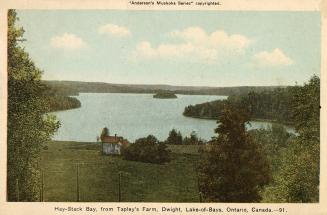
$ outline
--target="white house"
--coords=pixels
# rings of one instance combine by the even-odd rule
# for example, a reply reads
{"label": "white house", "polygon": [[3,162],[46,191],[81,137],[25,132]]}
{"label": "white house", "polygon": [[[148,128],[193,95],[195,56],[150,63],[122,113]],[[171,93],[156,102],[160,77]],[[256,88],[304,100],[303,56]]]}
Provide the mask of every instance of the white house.
{"label": "white house", "polygon": [[106,155],[114,155],[112,154],[120,155],[121,153],[121,148],[123,145],[127,145],[129,143],[127,140],[120,136],[114,135],[116,136],[111,136],[107,135],[109,136],[104,136],[101,138],[102,146],[102,153]]}

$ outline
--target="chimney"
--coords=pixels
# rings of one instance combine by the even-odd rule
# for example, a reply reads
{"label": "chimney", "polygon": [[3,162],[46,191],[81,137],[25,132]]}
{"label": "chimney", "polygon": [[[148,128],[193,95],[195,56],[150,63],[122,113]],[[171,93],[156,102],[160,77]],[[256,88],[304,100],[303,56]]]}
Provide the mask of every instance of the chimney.
{"label": "chimney", "polygon": [[115,139],[117,139],[117,134],[115,134]]}

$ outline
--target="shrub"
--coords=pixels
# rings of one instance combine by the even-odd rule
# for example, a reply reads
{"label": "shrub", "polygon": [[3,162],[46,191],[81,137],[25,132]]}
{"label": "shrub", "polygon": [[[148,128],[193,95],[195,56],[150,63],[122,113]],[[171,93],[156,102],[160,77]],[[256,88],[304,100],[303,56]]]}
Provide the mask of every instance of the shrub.
{"label": "shrub", "polygon": [[148,137],[137,139],[134,143],[122,148],[122,155],[124,159],[128,160],[137,161],[160,164],[171,161],[170,160],[170,150],[168,150],[166,144],[158,141],[157,138],[152,135],[146,136]]}

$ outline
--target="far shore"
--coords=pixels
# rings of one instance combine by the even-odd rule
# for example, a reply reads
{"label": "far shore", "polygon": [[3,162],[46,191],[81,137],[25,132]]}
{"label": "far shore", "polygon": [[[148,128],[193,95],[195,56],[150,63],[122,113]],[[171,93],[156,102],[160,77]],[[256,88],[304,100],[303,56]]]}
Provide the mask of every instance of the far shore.
{"label": "far shore", "polygon": [[[293,127],[293,124],[284,122],[280,122],[276,120],[272,119],[267,119],[255,118],[251,118],[250,121],[259,122],[264,122],[280,124],[287,126]],[[185,117],[193,118],[195,119],[210,120],[219,121],[219,118],[204,117],[192,116],[188,116],[182,115]]]}

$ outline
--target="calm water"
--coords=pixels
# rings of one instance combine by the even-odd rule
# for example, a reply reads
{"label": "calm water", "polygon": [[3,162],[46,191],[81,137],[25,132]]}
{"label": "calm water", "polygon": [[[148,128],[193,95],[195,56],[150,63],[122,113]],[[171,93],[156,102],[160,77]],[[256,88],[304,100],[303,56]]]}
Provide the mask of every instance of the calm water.
{"label": "calm water", "polygon": [[[154,99],[152,94],[142,94],[98,93],[81,93],[77,98],[81,101],[82,107],[77,109],[58,112],[55,113],[61,122],[61,127],[53,139],[59,140],[91,142],[95,142],[97,136],[99,136],[103,127],[108,127],[111,135],[117,134],[126,138],[130,141],[152,134],[161,140],[166,139],[170,130],[174,128],[181,132],[183,136],[188,135],[194,130],[199,137],[209,140],[213,136],[215,136],[214,129],[218,126],[214,120],[208,120],[189,118],[182,115],[185,106],[196,104],[219,99],[226,99],[226,96],[194,95],[177,95],[178,99]],[[251,122],[251,128],[267,127],[271,123],[263,122]]]}

